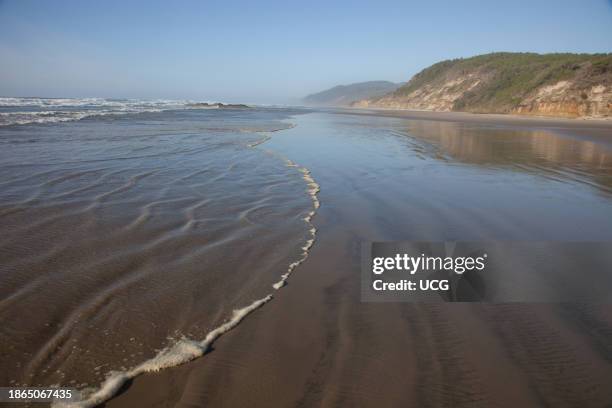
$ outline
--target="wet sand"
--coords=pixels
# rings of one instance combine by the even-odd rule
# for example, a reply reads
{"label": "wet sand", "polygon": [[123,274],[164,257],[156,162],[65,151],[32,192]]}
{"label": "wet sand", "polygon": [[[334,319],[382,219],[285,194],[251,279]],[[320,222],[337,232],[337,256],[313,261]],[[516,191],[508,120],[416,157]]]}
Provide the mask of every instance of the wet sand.
{"label": "wet sand", "polygon": [[364,304],[360,299],[360,244],[365,240],[434,239],[485,239],[573,241],[612,241],[612,154],[606,136],[612,136],[610,125],[547,120],[512,121],[493,127],[455,117],[399,118],[349,113],[345,115],[315,114],[294,118],[297,128],[277,134],[265,146],[307,166],[320,186],[321,207],[316,216],[317,240],[309,256],[274,299],[216,342],[212,351],[200,359],[179,367],[139,377],[107,406],[112,407],[157,406],[268,407],[355,406],[372,407],[533,407],[603,407],[612,404],[612,306],[591,304]]}
{"label": "wet sand", "polygon": [[461,112],[442,112],[409,110],[362,108],[346,108],[342,109],[330,109],[331,112],[340,112],[344,114],[366,115],[375,116],[394,117],[417,120],[429,120],[455,122],[488,123],[492,123],[498,125],[514,125],[546,126],[559,128],[588,129],[600,129],[604,130],[608,129],[612,126],[610,118],[562,118],[546,116],[512,115],[514,114],[484,114]]}
{"label": "wet sand", "polygon": [[175,365],[199,356],[215,336],[229,328],[225,323],[235,310],[263,304],[291,264],[302,260],[313,234],[309,220],[314,209],[311,182],[303,168],[257,146],[277,130],[290,127],[285,110],[225,110],[211,111],[183,109],[132,115],[104,116],[57,124],[30,124],[0,127],[0,320],[0,350],[0,383],[4,386],[48,386],[56,384],[95,391],[109,377],[118,383],[138,373]]}

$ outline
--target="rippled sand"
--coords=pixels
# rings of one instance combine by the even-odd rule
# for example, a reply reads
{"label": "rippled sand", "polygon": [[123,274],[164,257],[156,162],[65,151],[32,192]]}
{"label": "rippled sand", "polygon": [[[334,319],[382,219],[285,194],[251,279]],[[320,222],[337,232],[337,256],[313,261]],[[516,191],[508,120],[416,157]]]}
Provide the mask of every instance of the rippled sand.
{"label": "rippled sand", "polygon": [[310,169],[321,190],[318,195],[321,205],[316,217],[317,242],[286,288],[271,302],[217,342],[214,351],[201,360],[156,374],[139,377],[126,392],[109,402],[108,407],[153,406],[275,407],[348,406],[379,407],[415,406],[420,407],[602,407],[612,403],[612,308],[604,304],[449,304],[363,303],[360,299],[360,250],[363,241],[472,239],[575,241],[612,241],[611,150],[607,140],[599,140],[601,130],[568,126],[554,121],[494,124],[489,121],[407,120],[402,118],[329,114],[295,116],[296,127],[267,142],[266,146]]}
{"label": "rippled sand", "polygon": [[286,112],[265,110],[242,113],[234,111],[182,111],[145,114],[122,118],[88,120],[58,125],[0,127],[1,154],[0,179],[1,276],[0,291],[0,343],[5,351],[0,369],[2,385],[71,385],[83,389],[97,386],[112,372],[132,373],[138,366],[150,371],[197,357],[197,353],[180,345],[202,342],[202,351],[207,351],[206,336],[231,318],[233,309],[247,308],[268,297],[293,264],[304,260],[315,236],[309,219],[314,215],[313,180],[307,177],[307,170],[259,146],[274,131],[291,127]]}
{"label": "rippled sand", "polygon": [[[99,385],[109,371],[124,368],[126,373],[158,355],[157,350],[176,344],[189,355],[211,350],[204,358],[156,373],[138,376],[107,407],[161,406],[377,406],[515,407],[520,406],[606,406],[612,403],[612,309],[606,304],[373,304],[360,301],[360,258],[362,242],[404,240],[491,240],[612,241],[612,152],[607,125],[562,121],[473,119],[433,114],[407,117],[335,112],[302,114],[264,110],[215,116],[219,112],[180,112],[142,115],[110,121],[90,120],[44,128],[0,129],[2,148],[0,225],[3,231],[0,293],[1,343],[10,357],[0,363],[3,382]],[[206,336],[229,324],[233,329],[210,346]],[[233,309],[264,306],[244,319]]]}

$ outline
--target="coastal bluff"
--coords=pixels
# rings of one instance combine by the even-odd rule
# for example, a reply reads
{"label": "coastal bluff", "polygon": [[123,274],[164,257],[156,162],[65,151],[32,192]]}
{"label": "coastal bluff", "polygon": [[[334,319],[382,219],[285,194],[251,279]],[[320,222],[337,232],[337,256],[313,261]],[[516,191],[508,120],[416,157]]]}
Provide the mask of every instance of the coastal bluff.
{"label": "coastal bluff", "polygon": [[503,52],[443,61],[426,68],[411,78],[409,82],[394,91],[379,97],[362,99],[351,104],[352,107],[440,111],[447,112],[452,111],[478,113],[497,113],[578,118],[608,118],[612,116],[612,54],[557,54],[507,53]]}

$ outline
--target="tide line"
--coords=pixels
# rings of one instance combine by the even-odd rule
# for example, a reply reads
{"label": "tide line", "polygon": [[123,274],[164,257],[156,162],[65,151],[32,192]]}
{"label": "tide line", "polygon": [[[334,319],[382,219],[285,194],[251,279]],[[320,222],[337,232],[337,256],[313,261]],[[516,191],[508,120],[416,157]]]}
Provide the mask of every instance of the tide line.
{"label": "tide line", "polygon": [[[122,387],[129,381],[142,374],[159,371],[163,369],[178,366],[198,358],[207,353],[218,338],[238,325],[245,317],[271,300],[274,297],[270,294],[263,298],[256,300],[247,306],[240,309],[234,310],[230,319],[208,333],[204,339],[200,341],[184,338],[160,351],[156,356],[143,362],[130,370],[110,372],[105,380],[98,389],[90,392],[84,392],[86,398],[80,401],[56,401],[52,403],[52,408],[92,408],[107,401],[117,394]],[[316,239],[316,229],[312,221],[320,204],[318,197],[320,187],[316,182],[307,168],[298,165],[288,159],[284,159],[287,166],[296,168],[301,174],[307,186],[307,192],[311,199],[313,207],[303,219],[307,226],[309,237],[301,248],[302,252],[300,258],[290,264],[280,280],[272,285],[275,290],[279,290],[285,285],[291,274],[297,267],[307,259],[310,250]],[[263,139],[247,146],[253,148],[267,141],[272,137],[265,135]]]}

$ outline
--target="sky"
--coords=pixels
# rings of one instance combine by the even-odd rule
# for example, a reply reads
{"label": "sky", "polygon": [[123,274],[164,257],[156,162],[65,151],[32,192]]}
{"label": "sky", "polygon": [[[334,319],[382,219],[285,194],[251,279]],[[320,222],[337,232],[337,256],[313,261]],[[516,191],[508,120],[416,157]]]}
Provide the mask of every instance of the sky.
{"label": "sky", "polygon": [[158,98],[281,104],[294,103],[304,96],[336,85],[372,80],[407,81],[411,76],[435,62],[496,51],[612,53],[612,0],[418,1],[346,1],[342,0],[274,1],[169,1],[84,1],[0,0],[0,96]]}

